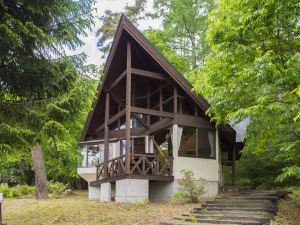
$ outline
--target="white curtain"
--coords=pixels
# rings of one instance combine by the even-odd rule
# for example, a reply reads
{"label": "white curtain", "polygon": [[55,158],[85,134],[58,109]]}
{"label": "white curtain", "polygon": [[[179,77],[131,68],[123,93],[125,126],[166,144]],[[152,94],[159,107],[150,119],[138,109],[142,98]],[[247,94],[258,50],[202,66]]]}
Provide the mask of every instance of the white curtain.
{"label": "white curtain", "polygon": [[81,152],[81,153],[83,156],[82,167],[87,167],[88,165],[86,163],[86,156],[87,146],[84,146]]}
{"label": "white curtain", "polygon": [[215,143],[214,132],[210,131],[208,131],[208,135],[209,145],[211,151],[210,152],[210,157],[214,157],[214,149]]}
{"label": "white curtain", "polygon": [[179,151],[181,140],[183,129],[183,127],[178,127],[178,140],[177,138],[178,149]]}
{"label": "white curtain", "polygon": [[154,137],[153,136],[149,136],[149,149],[148,147],[149,153],[154,153],[154,147],[153,149],[154,144],[153,143],[153,139]]}

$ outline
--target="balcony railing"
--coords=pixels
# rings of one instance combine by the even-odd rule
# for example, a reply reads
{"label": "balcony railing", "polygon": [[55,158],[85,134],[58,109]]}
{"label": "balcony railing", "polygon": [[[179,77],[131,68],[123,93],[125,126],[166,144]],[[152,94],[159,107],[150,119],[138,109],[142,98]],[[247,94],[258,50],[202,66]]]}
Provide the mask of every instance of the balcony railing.
{"label": "balcony railing", "polygon": [[[130,174],[135,175],[141,175],[148,176],[146,175],[159,176],[172,176],[173,172],[173,157],[165,156],[161,156],[150,154],[132,154],[130,162]],[[125,169],[126,161],[124,156],[117,157],[112,159],[107,162],[107,178],[115,178],[126,174]],[[97,166],[96,180],[102,180],[104,177],[104,163],[102,163]]]}

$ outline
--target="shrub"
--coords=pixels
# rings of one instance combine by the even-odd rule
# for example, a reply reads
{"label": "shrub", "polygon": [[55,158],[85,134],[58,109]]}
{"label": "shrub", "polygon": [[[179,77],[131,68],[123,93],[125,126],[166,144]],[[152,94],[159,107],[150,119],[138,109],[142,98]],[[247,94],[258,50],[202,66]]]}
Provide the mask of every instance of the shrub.
{"label": "shrub", "polygon": [[181,186],[181,190],[175,193],[173,197],[176,200],[187,202],[197,203],[198,202],[200,197],[204,192],[204,187],[202,183],[205,180],[202,178],[200,178],[201,183],[196,181],[194,175],[193,171],[189,170],[182,170],[181,173],[184,177],[182,179],[178,180],[178,184]]}
{"label": "shrub", "polygon": [[59,194],[63,194],[66,190],[66,185],[62,183],[58,182],[49,182],[48,185],[48,189],[49,193],[61,195]]}
{"label": "shrub", "polygon": [[0,186],[0,193],[4,193],[3,194],[4,197],[8,197],[10,194],[10,188],[7,186]]}
{"label": "shrub", "polygon": [[25,195],[33,194],[35,191],[35,187],[27,185],[17,185],[19,186],[12,187],[4,186],[0,186],[0,192],[4,194],[2,195],[7,198],[18,198],[22,196],[27,196]]}
{"label": "shrub", "polygon": [[36,190],[37,189],[33,186],[25,185],[21,185],[16,187],[19,189],[20,189],[21,194],[24,195],[34,194]]}

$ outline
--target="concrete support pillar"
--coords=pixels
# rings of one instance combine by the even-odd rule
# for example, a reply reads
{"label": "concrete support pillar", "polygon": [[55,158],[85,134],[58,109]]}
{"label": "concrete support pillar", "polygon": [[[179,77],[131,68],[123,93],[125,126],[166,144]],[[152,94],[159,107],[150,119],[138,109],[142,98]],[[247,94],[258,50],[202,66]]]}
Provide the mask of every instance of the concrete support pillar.
{"label": "concrete support pillar", "polygon": [[133,179],[123,179],[121,180],[117,180],[116,183],[116,202],[139,202],[148,201],[149,199],[149,180]]}
{"label": "concrete support pillar", "polygon": [[98,187],[89,186],[91,185],[89,183],[88,188],[88,198],[92,200],[100,200],[100,186]]}
{"label": "concrete support pillar", "polygon": [[107,202],[111,201],[111,184],[108,182],[104,183],[101,184],[100,200],[103,202]]}

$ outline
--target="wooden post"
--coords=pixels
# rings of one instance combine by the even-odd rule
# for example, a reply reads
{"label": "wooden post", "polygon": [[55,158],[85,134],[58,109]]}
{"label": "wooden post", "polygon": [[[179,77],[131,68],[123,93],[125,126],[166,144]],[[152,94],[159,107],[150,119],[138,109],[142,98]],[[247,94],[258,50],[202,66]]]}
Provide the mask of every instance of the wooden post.
{"label": "wooden post", "polygon": [[[147,86],[147,109],[150,109],[150,81]],[[150,126],[150,115],[147,115],[147,125]]]}
{"label": "wooden post", "polygon": [[126,171],[126,174],[130,174],[130,148],[131,144],[130,139],[130,130],[131,110],[131,46],[129,40],[127,43],[127,66],[126,85],[126,128],[125,132],[126,142],[126,163],[125,167]]}
{"label": "wooden post", "polygon": [[237,149],[233,148],[232,157],[232,186],[235,186],[236,170],[236,150]]}
{"label": "wooden post", "polygon": [[109,111],[110,101],[110,95],[107,91],[106,95],[105,110],[104,133],[104,178],[105,180],[108,176],[108,167],[107,162],[108,164],[109,149],[109,145],[108,134],[109,130],[108,125],[109,115],[110,109]]}
{"label": "wooden post", "polygon": [[[120,130],[120,124],[121,126],[120,121],[120,117],[118,120],[118,130]],[[120,104],[118,104],[118,112],[120,112],[121,108]]]}
{"label": "wooden post", "polygon": [[[162,92],[162,85],[160,81],[159,94],[159,109],[162,113],[163,109],[163,108],[162,101],[163,103]],[[160,120],[162,120],[162,117],[160,117]]]}
{"label": "wooden post", "polygon": [[177,89],[175,85],[174,86],[174,113],[177,113],[177,104],[178,100],[177,97],[178,99],[177,94]]}

